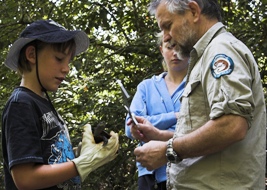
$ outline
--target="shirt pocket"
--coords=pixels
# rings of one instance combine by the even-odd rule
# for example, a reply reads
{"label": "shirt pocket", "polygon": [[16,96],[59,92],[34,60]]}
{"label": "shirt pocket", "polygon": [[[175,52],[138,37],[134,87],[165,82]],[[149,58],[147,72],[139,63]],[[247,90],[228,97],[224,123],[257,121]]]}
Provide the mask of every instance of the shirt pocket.
{"label": "shirt pocket", "polygon": [[186,86],[183,94],[181,98],[181,104],[180,117],[178,122],[178,126],[176,129],[179,135],[183,135],[191,132],[195,130],[205,124],[209,119],[209,109],[207,105],[208,104],[207,100],[206,95],[203,90],[203,87],[200,78],[195,78],[188,82]]}

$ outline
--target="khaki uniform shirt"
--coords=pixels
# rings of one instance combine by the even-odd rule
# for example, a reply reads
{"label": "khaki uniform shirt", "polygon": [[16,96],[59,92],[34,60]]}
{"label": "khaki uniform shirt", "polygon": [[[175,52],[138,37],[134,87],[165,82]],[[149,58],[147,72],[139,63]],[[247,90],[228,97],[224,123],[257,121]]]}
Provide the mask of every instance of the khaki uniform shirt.
{"label": "khaki uniform shirt", "polygon": [[187,189],[204,190],[210,189],[219,190],[237,190],[252,189],[254,190],[265,189],[265,165],[266,125],[266,115],[265,104],[260,76],[257,65],[250,50],[240,41],[235,38],[232,34],[226,32],[222,23],[218,23],[211,27],[207,32],[197,43],[191,53],[190,58],[190,63],[187,78],[187,84],[181,98],[182,104],[181,103],[180,117],[177,123],[174,138],[178,138],[191,132],[199,128],[207,122],[223,115],[232,114],[240,115],[245,118],[249,124],[249,129],[245,139],[230,146],[220,152],[206,156],[185,159],[181,162],[177,164],[168,164],[167,175],[168,177],[167,188],[183,190]]}

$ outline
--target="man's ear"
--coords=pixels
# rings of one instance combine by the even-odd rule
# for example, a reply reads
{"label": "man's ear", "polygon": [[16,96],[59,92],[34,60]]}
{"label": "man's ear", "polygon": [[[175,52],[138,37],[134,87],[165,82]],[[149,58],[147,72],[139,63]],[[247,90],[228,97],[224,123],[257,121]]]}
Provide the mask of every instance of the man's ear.
{"label": "man's ear", "polygon": [[192,14],[194,21],[195,22],[197,22],[199,19],[201,15],[201,9],[196,1],[192,1],[188,3],[188,5]]}
{"label": "man's ear", "polygon": [[34,64],[35,64],[36,60],[36,54],[35,47],[33,46],[29,46],[26,48],[25,55],[26,53],[26,57],[29,62],[29,63]]}

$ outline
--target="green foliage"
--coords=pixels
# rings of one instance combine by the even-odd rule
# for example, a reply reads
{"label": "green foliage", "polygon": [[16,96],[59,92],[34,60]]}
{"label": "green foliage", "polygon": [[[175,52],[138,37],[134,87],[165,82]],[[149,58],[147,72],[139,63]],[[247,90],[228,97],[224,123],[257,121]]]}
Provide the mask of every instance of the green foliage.
{"label": "green foliage", "polygon": [[[81,140],[83,123],[88,122],[95,126],[99,121],[105,121],[108,125],[107,131],[112,130],[120,134],[120,147],[117,158],[109,164],[102,167],[91,173],[83,185],[85,189],[136,189],[137,174],[133,152],[136,142],[128,139],[124,134],[124,120],[126,112],[122,105],[123,103],[121,91],[115,80],[121,79],[130,95],[134,94],[138,83],[144,79],[162,71],[161,64],[161,56],[157,46],[155,34],[159,30],[155,20],[147,11],[148,0],[51,0],[47,1],[35,0],[22,0],[18,2],[6,0],[1,0],[0,5],[0,46],[1,50],[0,59],[0,76],[1,80],[0,91],[0,106],[1,110],[15,86],[19,85],[20,80],[17,74],[7,69],[3,64],[10,44],[14,42],[27,24],[39,19],[52,19],[60,23],[69,29],[83,29],[88,35],[91,43],[88,51],[75,58],[71,65],[71,71],[66,81],[56,93],[50,95],[55,107],[67,122],[72,140],[74,146]],[[230,31],[245,43],[252,51],[258,62],[266,93],[266,63],[267,41],[266,0],[261,1],[255,0],[238,0],[234,1],[222,0],[220,2],[223,7],[224,21]],[[2,164],[0,161],[0,190],[3,182]]]}
{"label": "green foliage", "polygon": [[266,73],[267,41],[266,42],[267,36],[267,15],[266,11],[267,5],[267,0],[260,1],[256,0],[250,0],[248,1],[232,1],[229,5],[224,7],[225,18],[225,22],[231,32],[248,46],[254,55],[256,60],[258,63],[263,81],[263,85],[265,89],[266,94],[266,86],[267,88],[266,79]]}

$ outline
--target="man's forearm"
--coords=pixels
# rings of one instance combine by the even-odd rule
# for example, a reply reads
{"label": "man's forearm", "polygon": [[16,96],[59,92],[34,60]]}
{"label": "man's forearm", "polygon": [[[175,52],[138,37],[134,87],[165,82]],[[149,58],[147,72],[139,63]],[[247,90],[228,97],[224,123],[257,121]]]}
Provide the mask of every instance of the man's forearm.
{"label": "man's forearm", "polygon": [[240,116],[234,115],[224,115],[217,119],[208,121],[206,124],[194,131],[181,137],[177,138],[173,141],[173,146],[175,151],[183,158],[193,157],[206,155],[218,152],[224,149],[232,144],[241,140],[244,138],[248,129],[248,125],[246,119]]}
{"label": "man's forearm", "polygon": [[157,138],[157,139],[154,140],[166,141],[173,137],[174,133],[173,131],[164,130],[160,130],[160,132]]}

